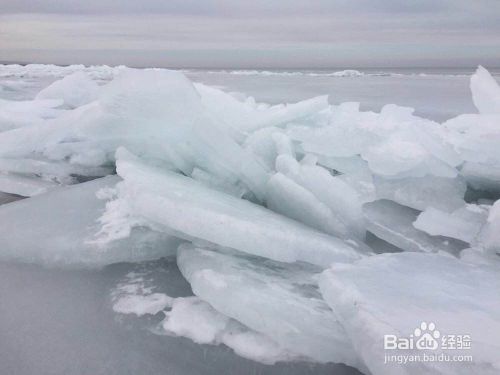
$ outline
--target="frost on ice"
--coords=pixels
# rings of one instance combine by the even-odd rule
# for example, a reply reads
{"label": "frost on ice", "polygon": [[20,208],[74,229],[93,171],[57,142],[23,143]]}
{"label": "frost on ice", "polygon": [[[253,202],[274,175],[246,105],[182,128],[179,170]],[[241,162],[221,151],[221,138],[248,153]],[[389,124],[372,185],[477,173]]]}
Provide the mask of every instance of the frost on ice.
{"label": "frost on ice", "polygon": [[[195,295],[170,296],[145,283],[143,275],[132,274],[112,292],[113,308],[117,314],[162,318],[153,331],[160,334],[184,336],[198,343],[226,345],[242,356],[267,363],[295,360],[343,363],[370,374],[461,374],[492,374],[500,371],[496,333],[500,332],[498,317],[500,230],[500,89],[495,79],[481,66],[471,78],[472,99],[479,113],[460,115],[441,124],[414,115],[414,109],[388,104],[379,112],[361,111],[359,102],[330,105],[324,95],[294,104],[269,105],[188,80],[180,71],[76,66],[62,68],[36,65],[0,67],[0,77],[56,76],[62,78],[42,90],[32,101],[0,100],[0,210],[0,259],[39,263],[51,266],[98,267],[123,261],[134,262],[173,256]],[[384,350],[379,344],[385,334],[408,335],[421,321],[432,321],[443,332],[471,333],[474,359],[460,367],[455,363],[418,363],[408,367],[383,364]]]}

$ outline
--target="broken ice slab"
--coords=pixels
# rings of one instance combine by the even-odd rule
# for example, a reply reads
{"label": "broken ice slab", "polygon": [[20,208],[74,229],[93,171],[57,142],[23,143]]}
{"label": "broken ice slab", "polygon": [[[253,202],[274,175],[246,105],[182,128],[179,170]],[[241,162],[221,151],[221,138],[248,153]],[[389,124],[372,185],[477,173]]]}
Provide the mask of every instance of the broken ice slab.
{"label": "broken ice slab", "polygon": [[328,108],[328,97],[325,95],[312,98],[296,103],[284,105],[266,106],[258,106],[258,104],[241,101],[230,95],[218,89],[197,83],[194,85],[201,96],[201,102],[207,109],[221,120],[225,125],[230,127],[233,134],[239,133],[243,134],[267,127],[278,126],[282,126],[293,121],[298,121],[315,115],[319,112]]}
{"label": "broken ice slab", "polygon": [[[0,133],[0,157],[46,159],[93,167],[113,166],[116,148],[126,146],[138,154],[164,162],[188,175],[197,167],[206,171],[224,183],[236,183],[240,181],[260,200],[264,195],[264,187],[268,177],[266,169],[251,152],[243,149],[227,130],[225,124],[204,107],[199,94],[191,82],[181,73],[167,70],[153,71],[126,69],[111,82],[100,88],[97,100],[69,111],[58,117],[44,123]],[[35,167],[30,173],[38,173]]]}
{"label": "broken ice slab", "polygon": [[178,250],[178,264],[181,271],[190,283],[194,293],[222,313],[271,338],[286,349],[321,362],[340,362],[355,366],[359,363],[341,324],[320,296],[315,278],[320,269],[303,263],[285,264],[258,257],[254,257],[243,254],[223,253],[186,244],[182,244]]}
{"label": "broken ice slab", "polygon": [[30,177],[17,174],[6,174],[0,172],[0,192],[18,195],[26,197],[29,197],[41,194],[58,187],[60,185],[55,182],[44,180],[34,176]]}
{"label": "broken ice slab", "polygon": [[50,85],[42,90],[37,94],[36,99],[59,99],[63,101],[65,106],[69,108],[75,108],[91,102],[97,99],[99,91],[99,87],[96,82],[91,79],[86,73],[80,71],[69,75],[59,80],[54,82]]}
{"label": "broken ice slab", "polygon": [[482,227],[486,222],[488,215],[488,206],[471,204],[467,204],[462,207],[450,213],[439,210],[431,207],[427,208],[424,212],[420,213],[417,219],[412,225],[417,229],[423,231],[433,236],[445,236],[461,240],[470,244],[473,244]]}
{"label": "broken ice slab", "polygon": [[132,232],[129,238],[103,246],[93,244],[94,237],[100,229],[99,218],[105,210],[105,201],[96,198],[96,192],[103,188],[111,188],[121,179],[116,176],[107,177],[76,185],[58,188],[45,194],[0,206],[0,221],[2,225],[2,234],[0,238],[0,260],[9,260],[30,263],[37,263],[49,266],[86,267],[98,267],[117,262],[154,259],[174,253],[179,240],[161,233],[156,233],[144,228],[138,228]]}
{"label": "broken ice slab", "polygon": [[332,176],[328,170],[314,163],[310,165],[299,163],[290,155],[280,155],[276,162],[276,167],[279,172],[270,179],[267,186],[267,194],[266,201],[268,206],[275,211],[320,230],[346,239],[353,238],[364,239],[365,229],[361,207],[361,200],[357,191],[341,179]]}
{"label": "broken ice slab", "polygon": [[465,181],[461,177],[453,178],[449,178],[433,176],[429,175],[424,177],[395,179],[389,179],[374,175],[373,181],[378,199],[384,199],[391,200],[403,205],[422,211],[429,207],[433,207],[439,209],[449,212],[459,208],[464,205],[464,196],[467,189]]}
{"label": "broken ice slab", "polygon": [[44,159],[16,158],[0,158],[0,192],[4,192],[29,197],[36,195],[41,194],[58,187],[62,184],[71,184],[79,181],[80,178],[87,179],[94,177],[99,177],[113,173],[113,168],[107,167],[90,167],[59,161],[52,161]]}
{"label": "broken ice slab", "polygon": [[360,246],[353,242],[349,244],[337,238],[315,230],[291,219],[255,204],[209,188],[191,178],[148,165],[124,149],[120,149],[117,154],[117,172],[125,180],[118,185],[118,199],[112,202],[106,215],[110,219],[104,223],[102,240],[106,242],[106,236],[112,239],[124,222],[119,216],[120,211],[127,212],[128,217],[139,217],[149,222],[153,227],[175,232],[179,236],[191,239],[196,238],[226,247],[284,262],[303,261],[326,267],[333,262],[350,262],[363,256]]}
{"label": "broken ice slab", "polygon": [[490,209],[486,223],[479,234],[478,239],[480,246],[484,248],[489,255],[495,256],[497,260],[500,260],[500,200],[497,200]]}
{"label": "broken ice slab", "polygon": [[[463,375],[474,374],[491,375],[500,373],[499,351],[500,312],[500,267],[491,265],[487,266],[471,265],[447,255],[412,253],[378,254],[353,264],[335,265],[321,275],[319,285],[324,298],[341,319],[355,348],[373,375],[427,374],[438,375]],[[386,356],[399,356],[403,354],[411,356],[436,355],[472,355],[472,361],[413,361],[402,364],[397,361],[384,363]],[[385,335],[393,335],[386,339],[415,340],[430,338],[431,350],[408,349],[392,350],[394,346],[389,343],[384,351]]]}
{"label": "broken ice slab", "polygon": [[378,201],[367,203],[363,205],[363,210],[367,223],[367,229],[378,237],[405,251],[410,251],[432,253],[442,251],[446,251],[456,255],[467,246],[464,242],[449,238],[438,236],[431,236],[414,228],[413,223],[418,217],[419,212],[413,209],[388,200],[378,200]]}
{"label": "broken ice slab", "polygon": [[55,108],[62,104],[62,100],[48,100],[12,101],[0,99],[0,132],[40,123],[42,120],[47,119],[54,118],[64,112],[63,110]]}
{"label": "broken ice slab", "polygon": [[495,163],[487,163],[465,162],[461,169],[461,174],[472,188],[480,191],[489,193],[495,196],[500,196],[500,166]]}
{"label": "broken ice slab", "polygon": [[[128,316],[127,322],[148,322],[146,328],[156,334],[163,335],[185,337],[199,344],[224,345],[234,350],[236,354],[249,359],[268,364],[279,362],[305,360],[304,356],[291,353],[263,334],[254,331],[217,311],[206,302],[193,295],[190,287],[180,273],[172,256],[158,261],[136,263],[133,271],[128,273],[111,291],[112,308],[114,312]],[[139,318],[145,316],[145,319],[134,319],[133,315]]]}
{"label": "broken ice slab", "polygon": [[473,101],[480,114],[500,114],[500,87],[498,83],[486,69],[479,65],[474,75],[472,75],[470,82],[470,87],[472,94]]}

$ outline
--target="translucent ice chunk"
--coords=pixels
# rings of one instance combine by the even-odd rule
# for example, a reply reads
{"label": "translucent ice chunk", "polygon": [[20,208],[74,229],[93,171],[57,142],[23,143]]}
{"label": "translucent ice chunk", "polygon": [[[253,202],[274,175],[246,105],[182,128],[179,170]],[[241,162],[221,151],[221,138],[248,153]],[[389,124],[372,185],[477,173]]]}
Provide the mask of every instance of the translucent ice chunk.
{"label": "translucent ice chunk", "polygon": [[385,199],[392,200],[403,205],[422,211],[429,207],[433,207],[445,211],[450,212],[464,205],[464,197],[467,187],[463,178],[449,178],[433,176],[429,175],[424,177],[393,179],[389,179],[374,175],[373,180],[376,191],[376,196],[380,199]]}
{"label": "translucent ice chunk", "polygon": [[[500,327],[499,308],[500,282],[498,277],[499,267],[470,265],[453,257],[435,254],[398,253],[379,255],[362,260],[351,265],[336,265],[323,273],[320,279],[320,290],[328,303],[341,319],[355,348],[373,375],[400,375],[441,374],[458,375],[476,374],[493,375],[500,371],[498,334]],[[413,361],[405,363],[394,361],[385,363],[387,356],[404,355],[410,356],[429,355],[472,356],[471,361]],[[420,342],[427,337],[430,350],[418,350],[421,344],[415,344],[412,349],[391,350],[393,337]],[[385,351],[384,344],[385,335],[395,335],[388,338]],[[457,336],[462,340],[460,345]]]}
{"label": "translucent ice chunk", "polygon": [[500,255],[500,200],[497,200],[491,208],[488,216],[486,225],[482,229],[479,235],[479,240],[482,246],[483,246],[491,253],[496,255]]}
{"label": "translucent ice chunk", "polygon": [[457,170],[444,162],[433,156],[422,144],[417,141],[408,139],[414,134],[396,133],[383,142],[369,148],[362,153],[362,157],[367,161],[370,168],[375,174],[394,178],[411,177],[423,177],[428,174],[442,177],[453,178],[457,176]]}
{"label": "translucent ice chunk", "polygon": [[55,118],[64,112],[60,109],[56,109],[62,104],[62,101],[57,99],[53,100],[16,101],[0,100],[0,132],[31,125],[38,123],[45,119]]}
{"label": "translucent ice chunk", "polygon": [[224,254],[188,245],[182,245],[178,251],[178,264],[182,273],[191,284],[194,293],[224,314],[241,322],[247,326],[272,338],[285,348],[321,362],[340,362],[352,365],[359,363],[346,338],[343,328],[333,313],[319,296],[314,276],[318,270],[310,266],[298,264],[289,265],[266,260],[262,258]]}
{"label": "translucent ice chunk", "polygon": [[0,206],[0,222],[2,222],[2,234],[0,238],[0,259],[43,264],[48,266],[89,267],[98,267],[115,262],[154,259],[171,254],[179,243],[179,240],[161,233],[156,233],[144,228],[138,228],[126,239],[103,246],[97,246],[91,242],[101,226],[97,221],[104,211],[106,201],[96,198],[96,192],[103,188],[113,187],[120,179],[116,175],[100,179],[68,187],[60,188],[41,195]]}
{"label": "translucent ice chunk", "polygon": [[42,90],[37,94],[36,99],[62,99],[67,107],[71,108],[75,108],[88,103],[97,99],[99,90],[97,83],[90,78],[83,72],[79,71],[69,75],[53,83],[49,86]]}
{"label": "translucent ice chunk", "polygon": [[245,200],[239,199],[225,193],[210,189],[191,178],[149,166],[122,148],[117,155],[117,171],[124,180],[118,187],[118,200],[108,207],[110,220],[105,226],[107,233],[116,233],[115,224],[121,225],[122,221],[116,219],[112,211],[119,211],[123,207],[127,207],[126,211],[166,230],[173,231],[188,238],[196,238],[264,257],[287,262],[300,260],[327,267],[332,262],[350,262],[362,256],[360,251],[339,239],[314,230],[286,217]]}
{"label": "translucent ice chunk", "polygon": [[431,236],[414,228],[413,223],[417,218],[419,212],[408,207],[402,206],[394,202],[386,200],[381,200],[364,204],[363,209],[367,222],[367,229],[378,237],[405,251],[432,252],[447,251],[451,253],[456,254],[467,246],[463,242],[454,240],[450,238],[435,236]]}
{"label": "translucent ice chunk", "polygon": [[230,125],[239,132],[249,132],[268,127],[277,126],[281,126],[293,121],[297,121],[308,117],[315,114],[320,111],[328,108],[328,100],[327,96],[320,96],[302,101],[297,103],[285,105],[279,105],[261,109],[247,103],[238,100],[232,96],[220,90],[201,84],[196,84],[196,87],[201,96],[202,102],[205,107],[223,121],[226,125]]}
{"label": "translucent ice chunk", "polygon": [[493,113],[500,114],[500,87],[496,81],[486,69],[479,65],[474,75],[471,78],[470,86],[474,103],[480,114],[491,114]]}
{"label": "translucent ice chunk", "polygon": [[26,197],[29,197],[44,193],[59,186],[57,183],[43,180],[38,178],[30,177],[23,176],[18,174],[6,174],[0,173],[0,192],[18,195]]}
{"label": "translucent ice chunk", "polygon": [[363,218],[361,210],[361,200],[356,190],[341,179],[333,176],[324,168],[316,165],[300,164],[290,155],[279,155],[276,164],[276,169],[280,172],[269,181],[267,203],[272,209],[326,232],[345,238],[363,238],[365,233]]}
{"label": "translucent ice chunk", "polygon": [[414,227],[429,234],[434,236],[439,235],[454,238],[473,244],[481,228],[486,222],[488,215],[488,210],[487,206],[482,206],[469,204],[450,213],[446,212],[430,207],[420,214],[417,219],[413,224]]}

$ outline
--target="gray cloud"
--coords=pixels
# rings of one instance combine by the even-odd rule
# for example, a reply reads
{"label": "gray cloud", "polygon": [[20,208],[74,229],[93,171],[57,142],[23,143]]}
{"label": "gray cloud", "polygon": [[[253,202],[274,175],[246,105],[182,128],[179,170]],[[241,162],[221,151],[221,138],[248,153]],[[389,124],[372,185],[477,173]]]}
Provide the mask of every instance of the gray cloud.
{"label": "gray cloud", "polygon": [[390,65],[500,65],[500,0],[422,0],[418,1],[396,0],[256,0],[252,1],[208,0],[174,0],[170,1],[150,0],[58,0],[1,0],[0,13],[0,48],[3,60],[15,60],[66,63],[123,63],[128,65],[239,67],[316,67]]}

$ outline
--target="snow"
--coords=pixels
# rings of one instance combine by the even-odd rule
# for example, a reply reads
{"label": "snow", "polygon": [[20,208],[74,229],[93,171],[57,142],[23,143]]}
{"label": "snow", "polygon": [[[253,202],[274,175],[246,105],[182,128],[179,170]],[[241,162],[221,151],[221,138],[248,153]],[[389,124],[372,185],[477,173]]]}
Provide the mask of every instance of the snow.
{"label": "snow", "polygon": [[224,344],[232,349],[240,356],[267,364],[273,364],[279,361],[290,361],[300,359],[300,357],[282,348],[266,336],[253,331],[214,310],[209,304],[196,297],[180,297],[174,299],[171,310],[165,313],[166,317],[161,324],[166,333],[189,338],[199,344]]}
{"label": "snow", "polygon": [[[335,95],[328,97],[316,91],[307,98],[262,103],[240,90],[210,86],[206,81],[224,76],[228,86],[235,82],[265,82],[266,93],[277,82],[314,82],[375,82],[381,78],[426,82],[445,79],[430,75],[398,76],[348,70],[337,72],[267,72],[253,71],[205,72],[203,83],[189,80],[201,72],[80,66],[0,65],[0,265],[26,262],[65,270],[65,274],[107,275],[100,283],[110,290],[107,312],[136,335],[144,329],[156,343],[182,343],[184,360],[204,351],[234,354],[269,365],[270,372],[298,367],[305,361],[318,371],[330,369],[331,362],[351,366],[367,374],[493,374],[500,370],[495,332],[499,332],[498,307],[500,260],[500,133],[499,86],[494,76],[480,66],[470,79],[471,99],[460,115],[454,108],[442,123],[426,118],[404,100],[374,108],[350,99],[342,104]],[[432,326],[442,333],[472,335],[472,362],[429,362],[384,364],[383,335],[418,336]],[[130,270],[116,283],[112,269]],[[225,364],[213,367],[217,373]]]}

